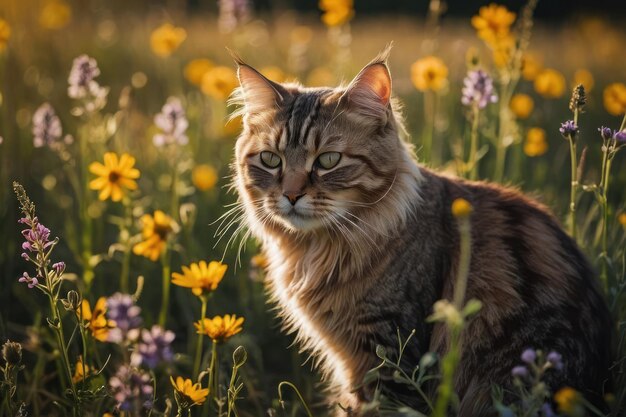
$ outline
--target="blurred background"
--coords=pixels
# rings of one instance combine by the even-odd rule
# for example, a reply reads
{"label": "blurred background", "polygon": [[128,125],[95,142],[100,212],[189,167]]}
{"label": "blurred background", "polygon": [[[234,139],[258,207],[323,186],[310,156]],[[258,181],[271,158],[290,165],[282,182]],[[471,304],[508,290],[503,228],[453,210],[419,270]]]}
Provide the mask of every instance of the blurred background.
{"label": "blurred background", "polygon": [[[517,77],[512,95],[524,95],[515,103],[496,104],[483,111],[479,178],[500,181],[532,193],[564,220],[569,202],[570,172],[568,143],[558,132],[561,123],[572,117],[568,105],[571,89],[581,82],[588,93],[585,113],[580,116],[581,136],[579,151],[587,147],[583,181],[590,184],[599,181],[602,155],[599,126],[620,127],[626,94],[620,86],[626,81],[624,62],[626,10],[622,1],[538,1],[531,28],[519,28],[524,1],[500,1],[516,18],[510,29],[530,44],[523,52],[523,69],[516,74],[499,57],[497,48],[480,36],[472,19],[488,1],[458,1],[360,0],[340,2],[339,10],[314,0],[125,1],[121,0],[0,0],[0,339],[32,340],[46,314],[39,309],[42,299],[17,281],[26,267],[20,256],[19,211],[10,184],[20,180],[37,206],[39,218],[61,240],[55,256],[66,261],[74,279],[68,286],[82,289],[91,300],[119,289],[120,242],[136,242],[141,231],[140,216],[162,208],[182,227],[172,242],[172,271],[195,260],[223,259],[230,266],[224,282],[209,304],[209,314],[236,313],[246,318],[244,331],[231,342],[247,347],[251,361],[245,369],[247,411],[260,416],[275,400],[277,383],[285,378],[297,384],[313,405],[321,405],[318,380],[304,354],[298,354],[265,302],[262,265],[255,242],[248,242],[237,264],[239,241],[227,248],[226,243],[235,226],[218,242],[216,221],[237,198],[228,188],[230,163],[241,120],[225,123],[230,110],[225,100],[237,84],[227,46],[274,81],[299,81],[309,86],[332,85],[348,81],[389,42],[394,41],[390,62],[395,95],[402,100],[410,139],[416,144],[421,161],[436,169],[462,175],[470,124],[467,109],[460,104],[462,84],[468,68],[479,64],[503,84]],[[97,199],[95,191],[83,201],[70,182],[80,165],[101,160],[106,149],[129,153],[137,158],[139,191],[133,194],[132,225],[126,229],[118,227],[125,211],[120,205]],[[68,77],[74,58],[82,54],[95,58],[101,71],[96,82],[109,88],[106,102],[90,119],[76,112],[76,101],[68,97]],[[167,327],[175,331],[179,371],[186,368],[195,340],[191,323],[197,317],[199,305],[186,289],[173,287]],[[153,137],[160,132],[153,119],[170,96],[182,101],[188,121],[188,144],[173,153],[153,145]],[[130,260],[131,282],[144,275],[147,284],[139,301],[147,325],[154,322],[159,309],[161,264],[135,255]],[[610,237],[614,249],[623,250],[625,172],[623,155],[617,156],[612,169]],[[42,104],[50,102],[61,122],[65,143],[62,147],[38,146],[33,142],[33,116]],[[594,260],[597,254],[599,212],[591,193],[580,193],[580,244]],[[419,83],[421,59],[436,56],[445,67],[442,86],[424,86]],[[494,156],[499,139],[508,152],[500,173]],[[91,226],[89,257],[79,242],[86,231],[83,210]],[[80,279],[86,267],[94,273],[93,285],[87,288]],[[33,362],[39,348],[34,346],[25,358]],[[81,140],[89,143],[86,153],[76,147]],[[179,197],[176,206],[171,206],[172,192]]]}

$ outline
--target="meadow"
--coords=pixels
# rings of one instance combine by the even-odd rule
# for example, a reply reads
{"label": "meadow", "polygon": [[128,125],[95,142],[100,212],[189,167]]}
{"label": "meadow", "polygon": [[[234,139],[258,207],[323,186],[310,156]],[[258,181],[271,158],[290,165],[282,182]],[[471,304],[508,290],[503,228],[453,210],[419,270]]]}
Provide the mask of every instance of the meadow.
{"label": "meadow", "polygon": [[[230,163],[242,120],[229,118],[228,96],[239,84],[228,48],[276,82],[296,80],[312,87],[346,82],[393,40],[389,63],[395,96],[402,101],[408,140],[415,144],[419,162],[449,174],[518,187],[550,208],[596,267],[616,324],[615,389],[605,395],[609,415],[599,412],[571,387],[550,393],[541,383],[542,374],[555,371],[559,359],[544,352],[524,352],[517,371],[511,370],[522,402],[507,404],[494,387],[494,405],[501,416],[601,415],[622,416],[626,409],[626,172],[623,168],[626,142],[626,74],[622,60],[626,38],[623,23],[598,16],[577,16],[558,22],[533,21],[534,0],[515,11],[505,4],[484,6],[468,19],[449,18],[436,0],[427,16],[361,15],[352,0],[322,0],[317,15],[281,8],[257,15],[248,2],[221,1],[216,9],[189,10],[179,3],[127,5],[59,0],[9,1],[0,5],[0,339],[2,345],[0,416],[213,415],[220,416],[329,415],[322,385],[306,354],[295,347],[266,301],[263,281],[265,260],[231,208],[238,198],[230,186]],[[402,382],[414,387],[429,379],[447,385],[449,375],[439,367],[449,359],[425,355],[414,375],[398,376]],[[469,305],[435,317],[459,333],[478,307]],[[373,405],[390,414],[423,415],[378,397]],[[431,415],[442,416],[455,404],[453,394],[440,396]],[[381,367],[395,365],[381,352]]]}

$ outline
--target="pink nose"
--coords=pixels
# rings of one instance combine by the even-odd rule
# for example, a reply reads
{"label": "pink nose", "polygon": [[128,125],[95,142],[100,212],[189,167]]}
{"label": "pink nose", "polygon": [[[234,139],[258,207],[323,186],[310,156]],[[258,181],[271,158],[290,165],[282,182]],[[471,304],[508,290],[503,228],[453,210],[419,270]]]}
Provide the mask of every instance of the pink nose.
{"label": "pink nose", "polygon": [[290,192],[286,192],[282,194],[289,200],[289,201],[292,205],[293,207],[299,199],[303,197],[306,193]]}

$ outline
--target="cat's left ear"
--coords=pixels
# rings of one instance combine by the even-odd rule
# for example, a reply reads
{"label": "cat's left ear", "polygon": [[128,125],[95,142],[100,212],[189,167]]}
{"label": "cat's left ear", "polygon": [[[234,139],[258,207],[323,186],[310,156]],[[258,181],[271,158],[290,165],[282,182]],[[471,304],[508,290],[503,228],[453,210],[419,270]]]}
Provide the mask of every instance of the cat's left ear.
{"label": "cat's left ear", "polygon": [[346,100],[350,108],[363,116],[381,119],[386,119],[387,110],[390,104],[392,83],[391,76],[387,64],[388,49],[365,67],[364,67],[349,85],[342,99]]}
{"label": "cat's left ear", "polygon": [[269,80],[256,70],[241,61],[237,61],[238,67],[237,73],[241,88],[241,93],[245,107],[245,110],[248,115],[254,115],[265,112],[279,107],[283,102],[289,93],[280,85]]}

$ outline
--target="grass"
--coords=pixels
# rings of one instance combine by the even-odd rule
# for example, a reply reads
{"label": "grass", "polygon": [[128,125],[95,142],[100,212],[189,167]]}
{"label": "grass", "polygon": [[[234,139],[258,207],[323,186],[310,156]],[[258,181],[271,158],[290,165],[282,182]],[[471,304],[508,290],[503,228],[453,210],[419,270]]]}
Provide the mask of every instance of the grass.
{"label": "grass", "polygon": [[[191,407],[192,415],[264,415],[269,408],[286,415],[326,415],[317,376],[281,331],[277,320],[266,304],[255,241],[248,241],[238,260],[238,245],[226,247],[234,227],[221,240],[215,235],[220,217],[237,198],[226,188],[237,126],[223,127],[229,110],[222,97],[208,95],[184,77],[184,68],[192,59],[207,58],[217,65],[233,68],[226,45],[259,69],[273,66],[307,83],[347,81],[391,40],[395,41],[390,60],[395,95],[402,100],[409,134],[421,157],[425,143],[432,158],[422,162],[437,169],[468,176],[466,161],[477,160],[476,177],[518,187],[546,203],[568,228],[572,194],[576,201],[577,240],[604,278],[607,297],[619,329],[619,351],[614,372],[620,382],[613,396],[613,416],[626,402],[626,381],[622,358],[626,357],[625,246],[624,192],[626,180],[622,153],[603,164],[602,140],[597,130],[600,126],[621,127],[623,115],[610,115],[603,104],[603,90],[611,83],[624,81],[619,62],[626,35],[621,27],[595,17],[582,16],[556,25],[536,22],[528,50],[542,59],[544,67],[556,69],[566,77],[566,88],[558,98],[546,98],[536,92],[532,82],[494,66],[491,53],[466,20],[361,17],[358,12],[350,24],[327,30],[316,16],[301,16],[284,9],[243,24],[230,33],[218,32],[214,13],[188,14],[176,7],[149,6],[146,13],[107,5],[84,10],[73,3],[72,16],[59,30],[41,28],[38,8],[28,2],[9,2],[0,15],[11,26],[11,35],[0,57],[0,228],[3,244],[0,254],[0,340],[18,340],[23,347],[22,364],[4,368],[2,415],[15,414],[22,403],[31,415],[98,414],[112,411],[116,403],[105,389],[120,366],[130,360],[128,349],[97,341],[61,303],[69,290],[77,290],[91,305],[125,287],[142,310],[143,328],[158,323],[175,333],[173,360],[152,369],[154,415],[184,413],[190,406],[184,394],[174,394],[169,375],[191,378],[199,366],[203,387],[213,387],[205,404]],[[32,276],[38,267],[21,259],[20,213],[11,185],[19,180],[37,207],[37,217],[60,239],[50,259],[67,263],[60,286],[39,291],[16,281],[26,269]],[[200,318],[203,303],[186,288],[169,285],[170,273],[199,260],[220,260],[229,266],[222,282],[206,304],[206,317],[233,313],[246,318],[241,333],[220,343],[199,342],[192,323]],[[119,203],[98,200],[98,192],[88,189],[90,163],[102,160],[106,151],[132,154],[141,173],[136,190]],[[474,113],[460,104],[462,82],[470,65],[477,60],[495,79],[500,98],[522,92],[534,98],[534,108],[528,119],[517,119],[509,113],[506,100]],[[95,58],[102,73],[96,81],[110,89],[106,106],[90,115],[74,115],[79,101],[67,97],[67,78],[74,58],[84,53]],[[567,106],[575,71],[585,68],[593,74],[594,86],[588,89],[585,111],[577,116],[580,130],[576,145],[580,183],[571,186],[570,144],[557,131],[563,121],[574,118]],[[180,99],[189,121],[187,145],[156,148],[151,140],[158,131],[153,119],[170,95]],[[177,223],[157,261],[133,254],[132,247],[143,239],[141,217],[161,209]],[[73,142],[60,149],[32,146],[32,116],[43,102],[51,103]],[[444,89],[419,92],[412,83],[411,64],[427,55],[438,55],[449,69]],[[155,56],[150,47],[150,34],[167,20],[186,30],[186,39],[167,57]],[[547,152],[533,158],[525,153],[526,133],[532,126],[545,129]],[[79,354],[96,371],[83,380],[71,381]],[[217,174],[217,183],[199,174],[198,165],[209,165]],[[420,372],[404,378],[414,387],[430,377]],[[138,414],[143,405],[133,403],[126,415]],[[469,154],[471,138],[476,138],[475,153]],[[381,352],[383,366],[393,366]],[[575,403],[587,410],[583,399]]]}

